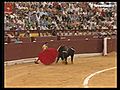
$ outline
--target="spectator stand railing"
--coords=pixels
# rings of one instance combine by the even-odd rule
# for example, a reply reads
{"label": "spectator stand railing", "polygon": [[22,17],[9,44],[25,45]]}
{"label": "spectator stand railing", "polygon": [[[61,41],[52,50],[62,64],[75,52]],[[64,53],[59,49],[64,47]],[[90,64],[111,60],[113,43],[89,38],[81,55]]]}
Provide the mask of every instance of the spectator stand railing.
{"label": "spectator stand railing", "polygon": [[[87,36],[98,36],[97,33],[103,31],[104,32],[108,31],[107,32],[111,31],[108,29],[103,29],[102,31],[102,29],[94,31],[86,29],[84,30],[54,30],[55,32],[56,34],[53,35],[53,31],[52,33],[53,30],[30,30],[29,29],[30,35],[28,38],[31,38],[31,41],[34,41],[36,37],[47,37],[60,36],[60,37],[65,36],[70,36],[68,37],[73,36],[84,36],[82,37]],[[14,34],[15,36],[15,32],[19,33],[19,37],[21,38],[25,38],[24,34],[29,30],[23,30],[18,31],[14,30],[9,31],[5,30],[5,32],[7,32],[9,34]],[[112,30],[114,33],[115,30],[116,29]]]}

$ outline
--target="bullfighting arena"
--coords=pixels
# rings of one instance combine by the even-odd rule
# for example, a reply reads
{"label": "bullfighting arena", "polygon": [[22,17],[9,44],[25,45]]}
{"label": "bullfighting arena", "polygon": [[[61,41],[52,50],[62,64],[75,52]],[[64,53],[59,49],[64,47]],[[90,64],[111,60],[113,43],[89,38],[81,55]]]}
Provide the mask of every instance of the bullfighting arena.
{"label": "bullfighting arena", "polygon": [[100,56],[84,57],[79,57],[79,56],[74,58],[74,64],[71,64],[70,60],[68,60],[68,65],[63,64],[61,61],[61,60],[57,63],[58,64],[54,63],[50,65],[43,65],[42,63],[38,64],[32,63],[34,62],[20,64],[12,65],[8,65],[4,67],[5,77],[4,82],[5,88],[45,88],[85,88],[116,88],[117,86],[117,59],[116,55],[117,56],[116,52],[111,52],[106,56],[98,55]]}

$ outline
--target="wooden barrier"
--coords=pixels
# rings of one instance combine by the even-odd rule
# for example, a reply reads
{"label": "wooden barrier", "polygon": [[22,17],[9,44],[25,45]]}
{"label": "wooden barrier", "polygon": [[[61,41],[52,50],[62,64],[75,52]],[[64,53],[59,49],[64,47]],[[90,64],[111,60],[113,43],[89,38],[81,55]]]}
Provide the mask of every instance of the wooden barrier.
{"label": "wooden barrier", "polygon": [[[37,57],[39,53],[41,50],[42,44],[43,46],[44,41],[40,41],[42,42],[35,42],[23,43],[17,44],[11,43],[9,44],[5,44],[4,49],[4,57],[5,61],[19,59],[26,58],[30,58]],[[101,53],[103,50],[103,40],[101,39],[91,39],[93,40],[89,39],[91,40],[79,39],[81,40],[69,40],[71,41],[65,40],[51,41],[47,42],[49,43],[48,46],[50,47],[57,48],[61,45],[63,45],[63,44],[68,46],[70,47],[74,47],[76,51],[75,53],[77,54],[80,53]],[[115,39],[110,39],[108,42],[108,52],[112,52],[112,51],[116,50],[116,43],[117,43]]]}
{"label": "wooden barrier", "polygon": [[108,39],[107,48],[107,52],[109,53],[113,51],[116,51],[117,53],[117,39]]}
{"label": "wooden barrier", "polygon": [[41,41],[47,42],[52,41],[56,41],[58,39],[54,36],[50,37],[36,37],[36,42],[43,42]]}
{"label": "wooden barrier", "polygon": [[22,37],[21,39],[20,37],[20,42],[21,40],[24,44],[24,41],[26,43],[27,42],[31,42],[31,38],[26,37]]}

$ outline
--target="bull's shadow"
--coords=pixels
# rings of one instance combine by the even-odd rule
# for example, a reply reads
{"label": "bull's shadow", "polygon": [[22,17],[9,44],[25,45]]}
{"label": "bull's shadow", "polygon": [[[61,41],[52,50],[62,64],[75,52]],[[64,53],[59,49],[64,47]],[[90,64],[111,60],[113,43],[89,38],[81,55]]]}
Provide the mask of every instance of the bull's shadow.
{"label": "bull's shadow", "polygon": [[68,47],[64,45],[61,46],[57,49],[59,53],[56,61],[57,64],[60,58],[61,58],[62,61],[66,64],[68,64],[67,59],[70,55],[71,59],[71,63],[73,64],[73,60],[75,52],[75,49],[72,47]]}

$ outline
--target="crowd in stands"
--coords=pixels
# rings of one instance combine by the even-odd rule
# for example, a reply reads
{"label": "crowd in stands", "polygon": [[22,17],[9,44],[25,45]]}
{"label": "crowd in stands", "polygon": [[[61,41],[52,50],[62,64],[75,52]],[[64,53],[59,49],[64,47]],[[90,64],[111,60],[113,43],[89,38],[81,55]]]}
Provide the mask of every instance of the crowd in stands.
{"label": "crowd in stands", "polygon": [[[9,14],[6,13],[4,16],[4,29],[7,30],[39,30],[37,29],[44,30],[54,30],[52,29],[59,30],[82,30],[87,29],[91,30],[102,29],[117,29],[117,4],[113,2],[112,4],[108,4],[107,2],[12,2],[14,6],[13,7],[13,13]],[[100,7],[100,5],[102,5],[105,7]],[[110,7],[107,7],[107,5],[110,5]]]}

